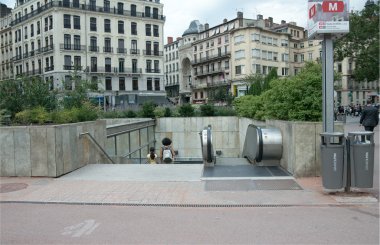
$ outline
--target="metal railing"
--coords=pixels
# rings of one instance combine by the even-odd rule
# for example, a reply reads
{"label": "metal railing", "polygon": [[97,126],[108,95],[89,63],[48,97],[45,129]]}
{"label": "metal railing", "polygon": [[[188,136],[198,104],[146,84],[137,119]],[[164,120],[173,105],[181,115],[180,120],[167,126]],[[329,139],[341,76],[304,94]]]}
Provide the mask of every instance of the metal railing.
{"label": "metal railing", "polygon": [[105,150],[103,149],[93,136],[88,132],[83,132],[85,133],[81,133],[79,137],[88,136],[89,138],[100,150],[112,164],[116,164],[115,163]]}

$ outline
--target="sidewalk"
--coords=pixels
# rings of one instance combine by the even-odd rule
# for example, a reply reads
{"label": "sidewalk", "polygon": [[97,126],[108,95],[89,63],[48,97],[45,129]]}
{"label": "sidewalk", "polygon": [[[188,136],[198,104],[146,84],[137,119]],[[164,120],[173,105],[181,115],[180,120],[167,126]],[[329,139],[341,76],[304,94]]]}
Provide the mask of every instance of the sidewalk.
{"label": "sidewalk", "polygon": [[[92,171],[101,171],[105,176],[102,180],[88,173],[86,178],[75,172],[57,179],[49,178],[28,178],[18,177],[12,178],[6,177],[0,178],[2,187],[0,198],[1,202],[53,203],[93,205],[168,206],[190,207],[195,206],[279,206],[301,206],[362,205],[378,203],[377,199],[370,193],[361,192],[329,194],[324,192],[321,183],[321,178],[300,178],[295,180],[303,190],[264,190],[242,191],[213,191],[206,188],[207,181],[198,180],[183,176],[186,180],[175,179],[168,181],[157,179],[145,179],[123,180],[119,177],[124,174],[119,169],[119,176],[110,176],[110,172],[104,169],[108,167],[100,164],[91,166]],[[189,168],[201,168],[203,165],[193,166]],[[189,175],[194,175],[194,171]]]}

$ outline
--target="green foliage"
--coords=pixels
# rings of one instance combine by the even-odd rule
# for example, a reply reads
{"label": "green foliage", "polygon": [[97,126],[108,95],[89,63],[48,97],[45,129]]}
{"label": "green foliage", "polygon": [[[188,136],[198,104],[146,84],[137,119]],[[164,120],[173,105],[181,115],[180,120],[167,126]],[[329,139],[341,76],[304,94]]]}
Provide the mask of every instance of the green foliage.
{"label": "green foliage", "polygon": [[253,95],[257,95],[256,96],[261,94],[269,89],[270,89],[270,81],[271,81],[278,78],[277,72],[277,68],[272,68],[267,76],[265,76],[258,74],[252,74],[245,77],[244,80],[246,83],[250,84],[250,86],[247,94]]}
{"label": "green foliage", "polygon": [[27,78],[25,77],[20,80],[12,80],[4,81],[0,83],[0,109],[6,109],[10,114],[13,118],[15,114],[22,111],[22,110],[29,109],[40,106],[45,108],[48,111],[54,110],[57,106],[56,92],[52,91],[49,91],[49,85],[41,79],[33,78]]}
{"label": "green foliage", "polygon": [[150,102],[146,102],[142,105],[141,116],[147,118],[153,118],[155,117],[154,110],[155,110],[155,106],[153,102],[149,101]]}
{"label": "green foliage", "polygon": [[190,117],[194,116],[195,113],[194,109],[191,104],[185,104],[181,106],[180,106],[178,110],[179,115],[182,117]]}
{"label": "green foliage", "polygon": [[213,116],[236,116],[237,114],[235,110],[231,107],[221,106],[216,106],[215,109],[215,115]]}
{"label": "green foliage", "polygon": [[34,123],[43,124],[47,122],[50,122],[51,120],[50,114],[46,111],[44,107],[40,106],[38,106],[32,109],[27,109],[23,111],[16,113],[15,117],[15,121],[18,123],[23,124],[29,124]]}
{"label": "green foliage", "polygon": [[136,118],[137,117],[137,113],[135,111],[131,110],[128,110],[124,113],[125,117],[130,118]]}
{"label": "green foliage", "polygon": [[155,118],[157,118],[164,117],[165,115],[165,108],[159,106],[155,108],[154,111]]}
{"label": "green foliage", "polygon": [[321,121],[322,101],[322,72],[320,64],[312,63],[307,63],[302,71],[298,74],[296,76],[285,79],[275,79],[270,82],[270,89],[258,96],[248,95],[236,99],[234,105],[239,116],[242,116],[262,120],[268,119],[308,121]]}
{"label": "green foliage", "polygon": [[352,12],[350,15],[350,32],[336,42],[334,50],[336,60],[343,60],[344,57],[349,57],[354,58],[356,67],[353,74],[356,81],[373,81],[379,79],[379,2],[369,5],[359,12]]}
{"label": "green foliage", "polygon": [[224,102],[230,105],[233,99],[233,97],[228,91],[227,87],[226,86],[222,86],[217,88],[216,87],[215,91],[209,90],[209,100],[213,102]]}
{"label": "green foliage", "polygon": [[79,109],[78,107],[77,113],[78,113],[76,117],[79,122],[90,121],[96,120],[97,119],[99,114],[99,110],[98,107],[94,106],[88,101],[86,103],[85,101]]}
{"label": "green foliage", "polygon": [[215,114],[215,109],[214,105],[208,104],[204,104],[200,106],[201,116],[214,116]]}
{"label": "green foliage", "polygon": [[166,107],[165,110],[164,117],[171,117],[172,116],[172,112],[170,108],[168,107]]}

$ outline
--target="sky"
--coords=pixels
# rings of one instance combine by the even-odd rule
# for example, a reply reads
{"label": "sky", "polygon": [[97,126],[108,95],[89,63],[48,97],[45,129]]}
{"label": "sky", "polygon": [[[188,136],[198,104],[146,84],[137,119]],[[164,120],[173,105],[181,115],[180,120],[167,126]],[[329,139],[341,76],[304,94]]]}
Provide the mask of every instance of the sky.
{"label": "sky", "polygon": [[[272,16],[275,23],[280,23],[282,19],[288,22],[294,21],[298,25],[306,28],[308,10],[307,9],[308,0],[243,0],[193,0],[188,1],[178,0],[160,0],[164,5],[164,14],[166,18],[164,29],[164,39],[166,44],[166,37],[170,36],[175,38],[180,37],[187,28],[192,20],[198,20],[203,24],[207,23],[212,27],[221,24],[225,18],[230,21],[235,18],[238,11],[243,12],[244,18],[255,19],[258,14],[263,15],[264,19]],[[349,9],[357,11],[363,9],[364,5],[367,0],[349,0]],[[15,0],[0,0],[1,3],[4,3],[13,8],[15,3]]]}

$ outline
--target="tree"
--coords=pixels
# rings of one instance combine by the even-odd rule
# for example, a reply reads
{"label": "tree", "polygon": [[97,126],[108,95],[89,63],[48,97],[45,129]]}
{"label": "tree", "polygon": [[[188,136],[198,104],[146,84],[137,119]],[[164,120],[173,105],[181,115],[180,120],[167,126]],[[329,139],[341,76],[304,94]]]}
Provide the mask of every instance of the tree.
{"label": "tree", "polygon": [[270,89],[270,81],[278,78],[277,72],[277,68],[272,68],[269,73],[268,75],[264,76],[257,74],[254,75],[252,74],[244,78],[244,81],[250,85],[249,89],[247,94],[254,95],[259,95],[264,92]]}
{"label": "tree", "polygon": [[307,63],[300,73],[295,76],[284,79],[275,79],[271,80],[269,89],[258,96],[249,95],[240,97],[233,102],[238,115],[259,120],[272,119],[282,120],[313,121],[321,121],[322,117],[322,69],[320,64],[314,63]]}
{"label": "tree", "polygon": [[350,32],[335,43],[335,54],[336,60],[342,60],[346,57],[352,57],[356,62],[355,70],[353,74],[356,81],[373,81],[379,79],[379,2],[374,3],[371,1],[367,1],[365,8],[361,11],[351,13],[350,18]]}

